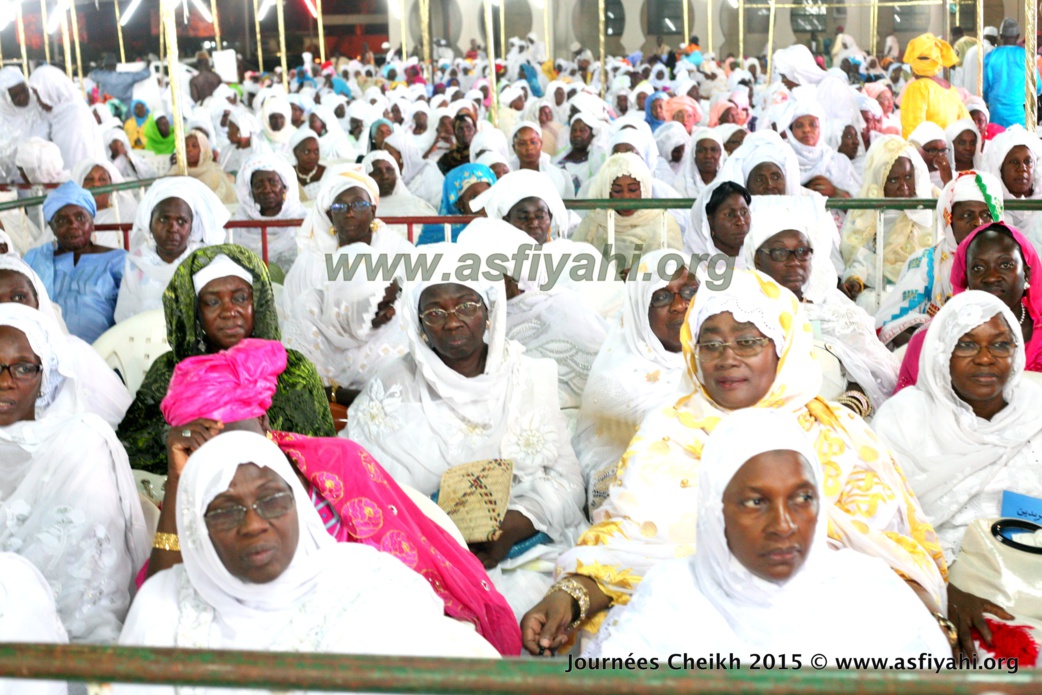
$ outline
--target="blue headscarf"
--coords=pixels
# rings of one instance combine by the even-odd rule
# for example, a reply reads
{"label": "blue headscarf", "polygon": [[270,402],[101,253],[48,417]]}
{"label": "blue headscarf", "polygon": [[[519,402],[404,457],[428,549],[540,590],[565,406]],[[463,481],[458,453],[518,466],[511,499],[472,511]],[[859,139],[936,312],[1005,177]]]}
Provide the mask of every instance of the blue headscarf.
{"label": "blue headscarf", "polygon": [[45,199],[42,208],[46,222],[50,223],[55,214],[62,208],[68,205],[76,205],[85,209],[89,212],[92,218],[96,216],[97,212],[96,202],[90,192],[70,180],[50,192]]}
{"label": "blue headscarf", "polygon": [[[488,166],[481,164],[471,163],[461,165],[453,169],[446,175],[443,185],[442,201],[439,210],[439,216],[457,216],[463,214],[457,205],[460,196],[475,183],[486,182],[491,186],[496,183],[496,176]],[[440,224],[424,226],[416,245],[444,241],[444,226]],[[465,224],[452,225],[451,235],[454,242],[466,226]]]}
{"label": "blue headscarf", "polygon": [[380,118],[372,123],[369,130],[369,135],[370,149],[375,149],[374,141],[376,132],[380,125],[386,125],[391,128],[392,134],[394,131],[394,124],[389,120],[385,118]]}
{"label": "blue headscarf", "polygon": [[655,101],[667,99],[667,95],[662,91],[655,92],[646,99],[645,106],[645,119],[651,128],[653,132],[666,122],[663,120],[657,119],[652,116],[652,107]]}
{"label": "blue headscarf", "polygon": [[525,79],[528,84],[533,96],[536,98],[541,98],[545,95],[539,82],[537,70],[531,65],[526,63],[522,65],[522,69]]}
{"label": "blue headscarf", "polygon": [[[148,118],[150,111],[147,105],[144,101],[135,99],[130,103],[130,114],[135,120],[137,125],[141,127]],[[145,116],[141,117],[137,116],[134,110],[139,103],[145,107]]]}

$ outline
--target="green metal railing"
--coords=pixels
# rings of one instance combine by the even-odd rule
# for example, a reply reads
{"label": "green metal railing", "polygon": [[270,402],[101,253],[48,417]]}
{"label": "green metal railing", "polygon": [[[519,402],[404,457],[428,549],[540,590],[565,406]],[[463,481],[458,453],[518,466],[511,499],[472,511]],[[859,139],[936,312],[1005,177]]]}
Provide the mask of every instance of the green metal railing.
{"label": "green metal railing", "polygon": [[[781,695],[811,693],[875,695],[884,694],[975,695],[979,694],[1036,695],[1042,691],[1042,672],[1027,669],[1016,674],[982,671],[945,671],[940,673],[907,671],[815,671],[805,662],[801,670],[674,670],[661,662],[658,670],[627,669],[567,672],[569,660],[517,659],[492,660],[333,655],[329,654],[191,650],[74,645],[2,644],[0,648],[0,677],[99,682],[163,684],[289,690],[420,693],[491,693],[581,695],[616,693],[725,695],[756,691]],[[364,626],[344,626],[348,629],[364,630]],[[712,655],[690,654],[693,659]]]}
{"label": "green metal railing", "polygon": [[[143,180],[136,180],[96,187],[89,189],[92,194],[101,194],[126,190],[133,190],[142,188],[146,188],[159,179],[145,179]],[[12,200],[0,203],[0,211],[38,206],[42,204],[46,198],[46,195]]]}

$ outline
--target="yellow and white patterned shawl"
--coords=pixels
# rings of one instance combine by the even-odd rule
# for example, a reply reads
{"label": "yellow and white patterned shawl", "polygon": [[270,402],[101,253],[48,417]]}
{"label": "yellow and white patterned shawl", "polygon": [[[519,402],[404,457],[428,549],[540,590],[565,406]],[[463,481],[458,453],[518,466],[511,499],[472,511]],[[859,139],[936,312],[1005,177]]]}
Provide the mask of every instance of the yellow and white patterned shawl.
{"label": "yellow and white patterned shawl", "polygon": [[[938,539],[894,459],[865,422],[846,409],[817,398],[821,376],[812,354],[813,332],[793,294],[757,271],[735,271],[730,288],[715,292],[703,285],[691,307],[681,335],[689,375],[698,375],[693,347],[702,323],[712,315],[728,311],[741,321],[752,321],[766,335],[783,336],[776,378],[770,390],[754,407],[791,412],[816,441],[828,511],[828,533],[831,546],[850,548],[884,560],[901,576],[921,584],[944,609],[947,570]],[[699,379],[697,391],[648,415],[624,455],[607,500],[594,515],[594,524],[581,536],[578,546],[560,555],[556,574],[578,574],[593,578],[614,603],[626,603],[648,569],[661,560],[691,555],[695,552],[699,470],[703,446],[712,431],[728,413],[712,401]],[[601,622],[595,618],[586,628],[595,632]]]}

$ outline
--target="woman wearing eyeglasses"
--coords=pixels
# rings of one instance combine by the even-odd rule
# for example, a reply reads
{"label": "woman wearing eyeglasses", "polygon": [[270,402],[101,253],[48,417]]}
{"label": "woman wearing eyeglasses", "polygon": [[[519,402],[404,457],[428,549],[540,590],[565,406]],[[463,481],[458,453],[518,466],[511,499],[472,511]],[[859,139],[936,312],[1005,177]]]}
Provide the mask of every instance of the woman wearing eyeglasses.
{"label": "woman wearing eyeglasses", "polygon": [[[975,230],[961,242],[954,256],[950,277],[953,293],[957,295],[967,290],[981,290],[993,294],[1004,302],[1017,319],[1026,353],[1026,372],[1042,372],[1042,283],[1031,283],[1042,275],[1042,263],[1032,243],[1014,227],[1002,222],[983,225]],[[927,333],[921,326],[908,343],[899,374],[897,390],[916,384],[922,367],[921,355]]]}
{"label": "woman wearing eyeglasses", "polygon": [[[346,407],[381,366],[407,352],[406,341],[395,307],[405,268],[394,263],[410,263],[416,248],[376,218],[380,198],[378,184],[371,178],[354,170],[330,168],[317,201],[300,229],[297,242],[303,249],[286,277],[281,307],[287,346],[299,350],[315,364],[332,401]],[[380,270],[373,263],[386,263]]]}
{"label": "woman wearing eyeglasses", "polygon": [[498,540],[470,545],[518,617],[536,603],[550,585],[553,564],[561,550],[572,546],[585,526],[583,482],[566,423],[558,404],[558,372],[554,361],[527,357],[519,344],[506,338],[506,301],[504,284],[483,279],[467,279],[465,253],[452,244],[430,245],[430,254],[441,254],[436,280],[408,283],[400,305],[410,352],[381,369],[349,408],[348,427],[339,434],[364,446],[396,480],[431,496],[439,491],[443,474],[451,468],[490,459],[508,459],[514,463],[509,505]]}
{"label": "woman wearing eyeglasses", "polygon": [[831,356],[832,364],[839,363],[839,373],[833,378],[826,378],[821,397],[836,400],[866,418],[891,395],[896,385],[899,361],[876,337],[873,318],[838,290],[835,268],[829,260],[830,239],[814,232],[815,228],[808,224],[795,199],[787,196],[754,197],[751,207],[753,222],[742,249],[741,259],[744,267],[760,270],[791,291],[800,301],[814,332],[819,357]]}
{"label": "woman wearing eyeglasses", "polygon": [[[202,649],[239,649],[273,651],[497,658],[497,652],[469,625],[444,616],[444,604],[427,582],[392,556],[361,543],[337,543],[327,531],[307,492],[279,447],[260,433],[232,430],[213,437],[191,454],[181,473],[176,507],[182,562],[155,575],[140,589],[119,640],[121,645]],[[116,693],[173,693],[179,690],[171,686],[119,685]]]}
{"label": "woman wearing eyeglasses", "polygon": [[65,335],[47,313],[14,302],[0,304],[0,461],[4,464],[0,485],[0,515],[7,520],[0,532],[0,544],[34,564],[47,580],[69,640],[74,643],[113,643],[118,636],[130,603],[129,589],[133,575],[148,556],[148,544],[140,503],[125,452],[110,426],[90,411],[85,388],[77,378]]}
{"label": "woman wearing eyeglasses", "polygon": [[697,278],[684,266],[677,266],[678,254],[669,250],[658,250],[642,256],[640,268],[625,283],[626,294],[621,320],[614,323],[590,370],[582,400],[574,443],[586,484],[588,508],[591,516],[605,500],[621,459],[644,417],[654,409],[683,396],[684,360],[681,351],[681,331],[687,310],[698,288]]}
{"label": "woman wearing eyeglasses", "polygon": [[[873,422],[881,438],[894,449],[922,506],[936,527],[948,563],[956,561],[968,527],[976,518],[1000,518],[1004,490],[1042,498],[1042,476],[1039,472],[1042,459],[1042,388],[1023,378],[1026,362],[1025,341],[1018,314],[997,297],[986,292],[970,290],[953,297],[937,314],[924,335],[922,367],[917,384],[896,395],[884,405]],[[980,641],[991,645],[995,619],[1013,618],[997,596],[978,596],[948,584],[949,617],[959,630],[961,650],[971,656],[976,654],[971,628],[979,627]]]}
{"label": "woman wearing eyeglasses", "polygon": [[562,579],[521,622],[523,645],[533,654],[552,654],[580,627],[595,634],[602,620],[601,612],[613,604],[626,604],[649,569],[664,560],[690,556],[695,552],[697,518],[700,511],[698,484],[704,446],[719,422],[740,408],[767,408],[793,416],[814,443],[824,477],[822,508],[827,514],[830,544],[884,559],[934,613],[944,610],[946,567],[938,540],[891,456],[862,419],[850,411],[820,399],[821,372],[813,356],[813,333],[799,301],[789,290],[757,271],[736,270],[729,287],[716,289],[708,283],[699,288],[681,333],[685,364],[694,389],[687,397],[666,403],[646,416],[621,463],[607,498],[577,546],[560,556],[556,570]]}

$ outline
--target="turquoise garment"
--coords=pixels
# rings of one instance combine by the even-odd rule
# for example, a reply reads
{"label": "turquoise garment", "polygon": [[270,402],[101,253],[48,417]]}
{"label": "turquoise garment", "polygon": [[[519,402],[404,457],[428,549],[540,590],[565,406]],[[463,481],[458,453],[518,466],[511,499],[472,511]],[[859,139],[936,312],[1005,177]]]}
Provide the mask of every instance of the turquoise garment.
{"label": "turquoise garment", "polygon": [[[1025,125],[1026,55],[1025,47],[1019,46],[998,46],[986,55],[984,60],[983,97],[990,111],[990,122],[1007,128],[1013,124]],[[1038,94],[1042,94],[1042,81],[1037,78]]]}
{"label": "turquoise garment", "polygon": [[[472,185],[479,182],[487,182],[490,186],[496,183],[496,176],[488,166],[480,164],[472,163],[458,166],[451,170],[444,179],[442,200],[439,210],[439,216],[456,216],[462,214],[457,204],[460,195]],[[445,241],[444,224],[425,225],[415,245],[420,245]],[[460,232],[467,226],[463,224],[452,225],[452,241],[455,242]]]}
{"label": "turquoise garment", "polygon": [[51,299],[61,307],[63,318],[71,334],[91,344],[103,333],[114,324],[114,311],[118,293],[123,276],[126,252],[120,248],[103,253],[81,255],[78,262],[74,264],[74,253],[65,253],[55,256],[55,244],[47,244],[30,250],[24,259],[40,276]]}

